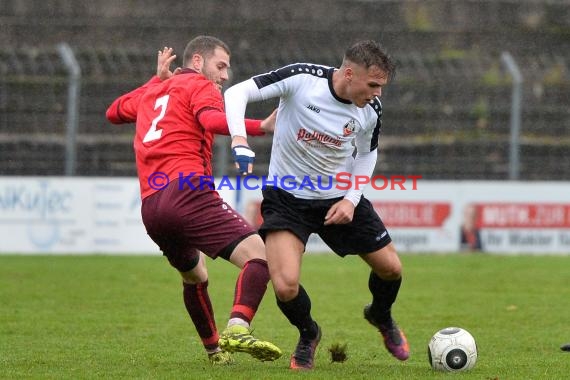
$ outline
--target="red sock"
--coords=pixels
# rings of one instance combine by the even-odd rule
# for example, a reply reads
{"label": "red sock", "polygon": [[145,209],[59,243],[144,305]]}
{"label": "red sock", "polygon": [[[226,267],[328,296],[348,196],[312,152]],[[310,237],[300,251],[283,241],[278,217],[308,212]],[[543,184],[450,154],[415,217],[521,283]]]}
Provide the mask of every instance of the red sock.
{"label": "red sock", "polygon": [[234,302],[230,318],[240,318],[250,323],[253,318],[266,291],[269,280],[269,274],[266,260],[254,259],[247,262],[244,266],[237,280],[235,290]]}
{"label": "red sock", "polygon": [[191,284],[183,283],[183,293],[184,303],[198,333],[206,350],[215,349],[218,345],[219,335],[215,323],[214,314],[209,295],[207,289],[208,285],[208,281],[196,284]]}

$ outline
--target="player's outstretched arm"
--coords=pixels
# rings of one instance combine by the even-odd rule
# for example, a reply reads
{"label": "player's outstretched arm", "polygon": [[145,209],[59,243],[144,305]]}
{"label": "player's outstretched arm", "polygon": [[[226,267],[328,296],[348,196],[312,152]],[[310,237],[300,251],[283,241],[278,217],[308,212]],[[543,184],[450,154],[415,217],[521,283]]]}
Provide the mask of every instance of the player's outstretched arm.
{"label": "player's outstretched arm", "polygon": [[[250,148],[247,139],[245,120],[245,112],[247,105],[250,101],[256,101],[261,100],[261,95],[254,82],[250,79],[230,87],[224,94],[227,121],[229,130],[232,137],[231,148],[235,164],[240,174],[246,175],[252,173],[255,154]],[[271,127],[271,115],[270,120],[266,123],[269,128]]]}
{"label": "player's outstretched arm", "polygon": [[[224,135],[229,136],[230,134],[227,122],[226,115],[223,111],[215,109],[206,109],[206,110],[198,112],[198,120],[203,127],[208,131],[214,134]],[[270,116],[264,120],[252,119],[245,119],[246,130],[247,136],[262,136],[268,133],[272,133],[274,129],[274,116]]]}

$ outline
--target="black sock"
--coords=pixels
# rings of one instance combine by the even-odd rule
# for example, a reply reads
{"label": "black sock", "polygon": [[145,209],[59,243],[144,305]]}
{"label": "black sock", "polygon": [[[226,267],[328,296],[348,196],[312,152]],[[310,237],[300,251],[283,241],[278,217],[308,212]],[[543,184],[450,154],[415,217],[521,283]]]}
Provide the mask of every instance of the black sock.
{"label": "black sock", "polygon": [[371,271],[369,279],[369,288],[372,294],[373,298],[371,309],[371,313],[375,321],[381,324],[391,322],[391,306],[395,301],[402,281],[402,277],[396,280],[388,281],[384,280],[379,277],[372,271]]}
{"label": "black sock", "polygon": [[298,328],[301,338],[306,339],[315,339],[317,335],[318,331],[316,323],[312,318],[310,313],[311,309],[311,302],[309,296],[301,285],[299,285],[299,291],[297,296],[291,300],[286,302],[283,302],[277,299],[277,305],[290,322],[293,325]]}

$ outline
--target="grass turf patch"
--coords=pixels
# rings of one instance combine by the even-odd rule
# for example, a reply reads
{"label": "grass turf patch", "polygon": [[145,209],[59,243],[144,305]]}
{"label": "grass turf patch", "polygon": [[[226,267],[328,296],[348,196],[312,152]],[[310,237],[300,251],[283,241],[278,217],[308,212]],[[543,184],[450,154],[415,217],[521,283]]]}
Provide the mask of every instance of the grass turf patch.
{"label": "grass turf patch", "polygon": [[[392,314],[406,333],[411,346],[411,358],[403,364],[386,353],[378,334],[362,317],[362,307],[370,301],[367,266],[356,257],[339,258],[335,256],[307,254],[303,262],[302,282],[312,299],[312,313],[323,329],[323,337],[317,353],[315,370],[309,373],[290,373],[288,360],[298,338],[297,333],[276,307],[271,285],[254,321],[255,335],[278,345],[285,353],[277,362],[261,363],[243,354],[235,354],[236,365],[223,368],[211,367],[183,305],[181,280],[164,258],[152,256],[39,256],[0,255],[0,378],[93,378],[116,379],[132,378],[251,379],[287,379],[299,377],[311,379],[429,379],[449,376],[431,370],[427,361],[427,343],[432,334],[443,327],[459,326],[471,331],[477,342],[480,356],[474,369],[460,376],[465,379],[562,379],[568,374],[570,354],[560,351],[560,344],[570,342],[567,317],[570,313],[568,284],[570,257],[540,256],[446,255],[402,255],[405,279]],[[223,260],[209,261],[210,291],[220,330],[225,326],[231,305],[237,269]],[[328,348],[335,343],[347,344],[348,361],[331,364]]]}

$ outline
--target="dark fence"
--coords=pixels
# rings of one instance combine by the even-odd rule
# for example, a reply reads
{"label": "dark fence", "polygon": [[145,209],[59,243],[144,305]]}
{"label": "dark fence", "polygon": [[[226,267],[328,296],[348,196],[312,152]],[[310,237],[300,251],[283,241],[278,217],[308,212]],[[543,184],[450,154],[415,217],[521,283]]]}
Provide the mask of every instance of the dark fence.
{"label": "dark fence", "polygon": [[[377,173],[390,174],[419,174],[428,179],[503,179],[508,178],[511,93],[512,84],[507,72],[501,66],[500,57],[463,54],[448,56],[413,52],[396,56],[399,66],[396,80],[384,90],[383,99],[385,110]],[[55,48],[40,49],[4,49],[0,51],[0,173],[10,175],[60,175],[64,174],[67,85],[67,73]],[[74,51],[82,70],[76,175],[126,176],[135,174],[132,140],[134,125],[113,126],[105,120],[105,110],[115,97],[143,83],[153,74],[155,67],[155,51],[82,49]],[[569,57],[561,53],[517,58],[525,79],[523,99],[521,149],[521,179],[570,180],[570,161],[567,156],[570,145],[570,113],[568,109],[569,79]],[[234,59],[248,64],[234,65],[233,82],[294,61],[280,54],[262,59],[258,53],[237,52]],[[261,173],[266,170],[271,138],[252,139],[258,154],[257,170]],[[251,117],[264,117],[277,103],[267,102],[250,107]],[[332,63],[339,58],[336,51],[322,49],[314,61]],[[227,149],[226,139],[217,149]],[[225,162],[227,172],[231,171],[231,162]]]}
{"label": "dark fence", "polygon": [[[132,149],[133,125],[113,126],[106,121],[104,112],[113,99],[145,82],[155,71],[156,50],[165,45],[173,46],[180,56],[189,35],[214,34],[232,46],[232,83],[292,62],[312,62],[337,66],[349,41],[364,37],[381,40],[399,63],[397,79],[383,91],[384,123],[376,172],[384,174],[418,174],[427,179],[508,179],[512,81],[499,59],[503,51],[511,52],[524,75],[522,129],[520,139],[520,178],[524,180],[570,180],[570,113],[570,1],[449,0],[401,1],[316,0],[311,2],[269,2],[261,0],[239,0],[229,8],[226,1],[218,0],[184,2],[166,0],[162,2],[141,1],[130,4],[108,0],[95,2],[64,0],[5,0],[0,8],[0,175],[64,175],[68,76],[55,45],[66,41],[72,48],[82,70],[76,174],[84,176],[132,176],[136,174]],[[252,140],[257,153],[257,173],[266,172],[271,139],[266,137]],[[277,104],[271,101],[248,107],[249,117],[265,117]],[[234,173],[230,160],[217,163],[217,172]],[[228,139],[220,138],[215,149],[227,152]]]}

